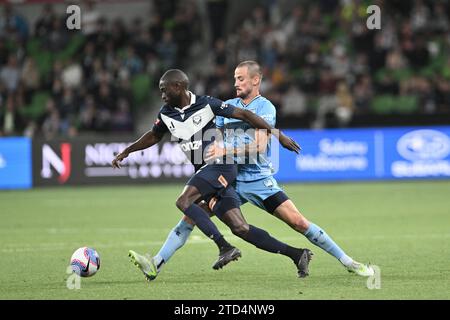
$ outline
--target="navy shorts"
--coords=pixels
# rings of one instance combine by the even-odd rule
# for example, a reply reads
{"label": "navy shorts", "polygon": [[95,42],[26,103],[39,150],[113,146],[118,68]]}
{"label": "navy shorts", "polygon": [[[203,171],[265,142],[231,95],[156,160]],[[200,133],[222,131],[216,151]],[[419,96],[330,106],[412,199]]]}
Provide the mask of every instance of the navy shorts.
{"label": "navy shorts", "polygon": [[192,176],[187,183],[187,185],[191,185],[197,188],[201,194],[201,200],[205,200],[211,209],[219,218],[226,212],[231,209],[238,208],[240,203],[239,197],[232,185],[237,177],[237,165],[211,164],[203,167]]}

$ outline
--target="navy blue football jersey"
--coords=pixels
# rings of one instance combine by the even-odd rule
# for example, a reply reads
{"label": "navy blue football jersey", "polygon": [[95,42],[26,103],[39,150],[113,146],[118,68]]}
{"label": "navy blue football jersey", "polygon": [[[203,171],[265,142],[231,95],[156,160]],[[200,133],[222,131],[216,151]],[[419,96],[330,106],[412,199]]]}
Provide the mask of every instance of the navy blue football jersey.
{"label": "navy blue football jersey", "polygon": [[203,157],[205,148],[214,141],[216,130],[215,120],[216,116],[220,116],[228,118],[232,115],[235,107],[227,104],[220,100],[210,96],[197,96],[190,92],[191,100],[189,105],[182,108],[173,108],[165,105],[161,108],[156,121],[153,126],[152,131],[161,136],[170,131],[172,136],[176,138],[182,150],[194,166],[195,172],[205,164]]}

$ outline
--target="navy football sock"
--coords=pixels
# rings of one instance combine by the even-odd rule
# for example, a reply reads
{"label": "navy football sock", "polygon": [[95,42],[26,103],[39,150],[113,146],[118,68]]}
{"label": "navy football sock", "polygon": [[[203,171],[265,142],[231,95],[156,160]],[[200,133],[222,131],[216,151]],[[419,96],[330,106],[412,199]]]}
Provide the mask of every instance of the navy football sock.
{"label": "navy football sock", "polygon": [[192,219],[196,224],[197,226],[207,237],[212,239],[220,249],[224,247],[231,247],[231,245],[225,240],[215,224],[213,223],[208,215],[202,208],[195,204],[193,204],[184,211],[185,215]]}
{"label": "navy football sock", "polygon": [[257,247],[266,251],[274,253],[280,253],[286,255],[288,245],[279,241],[271,236],[269,233],[252,225],[249,225],[249,232],[245,235],[245,240],[251,243]]}
{"label": "navy football sock", "polygon": [[274,253],[278,253],[290,257],[297,264],[302,252],[300,249],[292,247],[274,238],[267,232],[252,225],[249,225],[249,231],[245,237],[245,240],[251,243],[257,247],[263,250]]}

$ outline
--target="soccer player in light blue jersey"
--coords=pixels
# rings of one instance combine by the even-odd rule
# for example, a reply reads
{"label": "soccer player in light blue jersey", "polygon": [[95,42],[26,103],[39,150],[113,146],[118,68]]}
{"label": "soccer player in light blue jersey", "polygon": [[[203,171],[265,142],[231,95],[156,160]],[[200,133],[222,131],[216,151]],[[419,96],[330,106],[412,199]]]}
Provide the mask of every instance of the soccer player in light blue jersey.
{"label": "soccer player in light blue jersey", "polygon": [[[208,152],[207,157],[211,158],[223,158],[223,156],[232,156],[238,164],[238,174],[235,184],[235,188],[243,204],[249,202],[280,219],[307,238],[310,242],[324,250],[334,257],[349,271],[362,276],[371,276],[375,273],[371,266],[356,261],[346,254],[321,227],[306,219],[299,211],[295,205],[287,196],[274,178],[270,160],[270,136],[263,130],[256,130],[253,135],[245,132],[248,126],[245,122],[235,119],[230,119],[220,117],[216,118],[216,126],[224,131],[224,147],[216,143]],[[275,126],[276,118],[276,109],[270,101],[260,95],[259,90],[262,78],[262,74],[259,64],[253,61],[244,61],[236,67],[234,76],[237,98],[226,101],[227,104],[252,111],[267,121],[270,125]],[[187,217],[183,217],[171,231],[157,255],[151,258],[155,278],[162,268],[179,248],[185,244],[194,227],[194,222]],[[258,157],[249,160],[248,154],[258,154]]]}

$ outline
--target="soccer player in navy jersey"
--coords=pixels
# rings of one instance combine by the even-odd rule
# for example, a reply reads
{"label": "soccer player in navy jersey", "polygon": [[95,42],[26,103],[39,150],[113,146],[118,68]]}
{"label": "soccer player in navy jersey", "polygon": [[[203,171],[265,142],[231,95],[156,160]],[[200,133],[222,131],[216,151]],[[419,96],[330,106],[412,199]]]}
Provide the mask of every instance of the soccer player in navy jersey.
{"label": "soccer player in navy jersey", "polygon": [[[369,265],[355,261],[343,251],[321,227],[308,220],[304,217],[278,184],[274,177],[270,157],[270,143],[268,134],[262,130],[248,131],[249,125],[239,119],[226,118],[218,116],[216,120],[216,126],[224,131],[225,145],[219,148],[217,144],[213,144],[207,152],[207,157],[221,157],[226,154],[231,154],[238,165],[238,175],[234,186],[242,204],[249,202],[283,221],[296,231],[302,234],[312,243],[327,252],[334,257],[350,272],[363,276],[370,276],[374,274],[373,268]],[[267,99],[260,95],[259,90],[262,78],[261,68],[256,61],[244,61],[236,67],[234,76],[235,80],[236,98],[228,100],[224,103],[255,113],[267,121],[270,125],[275,126],[276,118],[276,110],[273,104]],[[178,248],[183,246],[193,229],[194,222],[185,216],[180,221],[172,230],[157,255],[150,258],[157,275]],[[258,155],[251,164],[248,155],[253,153]]]}
{"label": "soccer player in navy jersey", "polygon": [[[276,133],[270,125],[257,115],[247,110],[228,105],[218,99],[208,96],[197,96],[188,90],[189,80],[185,73],[180,70],[174,69],[165,72],[160,81],[159,86],[163,100],[165,104],[161,109],[153,128],[115,157],[111,164],[115,168],[120,168],[120,162],[133,152],[148,148],[159,142],[166,133],[170,132],[172,136],[176,138],[182,149],[194,166],[195,174],[190,178],[181,194],[176,201],[176,205],[190,220],[194,222],[204,234],[215,242],[219,249],[219,257],[212,268],[218,269],[241,256],[241,251],[228,243],[211,220],[207,212],[197,204],[201,201],[205,201],[213,213],[228,226],[234,234],[261,249],[274,253],[278,253],[290,257],[297,267],[299,278],[308,275],[308,267],[312,254],[310,250],[295,248],[279,241],[272,237],[265,231],[254,226],[247,224],[239,208],[239,199],[232,185],[237,175],[237,167],[234,163],[228,164],[220,160],[206,163],[204,158],[205,150],[214,141],[212,138],[216,132],[215,120],[216,116],[239,119],[248,123],[253,127],[266,130],[271,133]],[[139,267],[149,281],[154,279],[157,273],[151,260],[145,256],[130,250],[129,255],[134,263]],[[300,148],[297,143],[280,132],[278,138],[282,146],[292,151],[298,152]]]}

